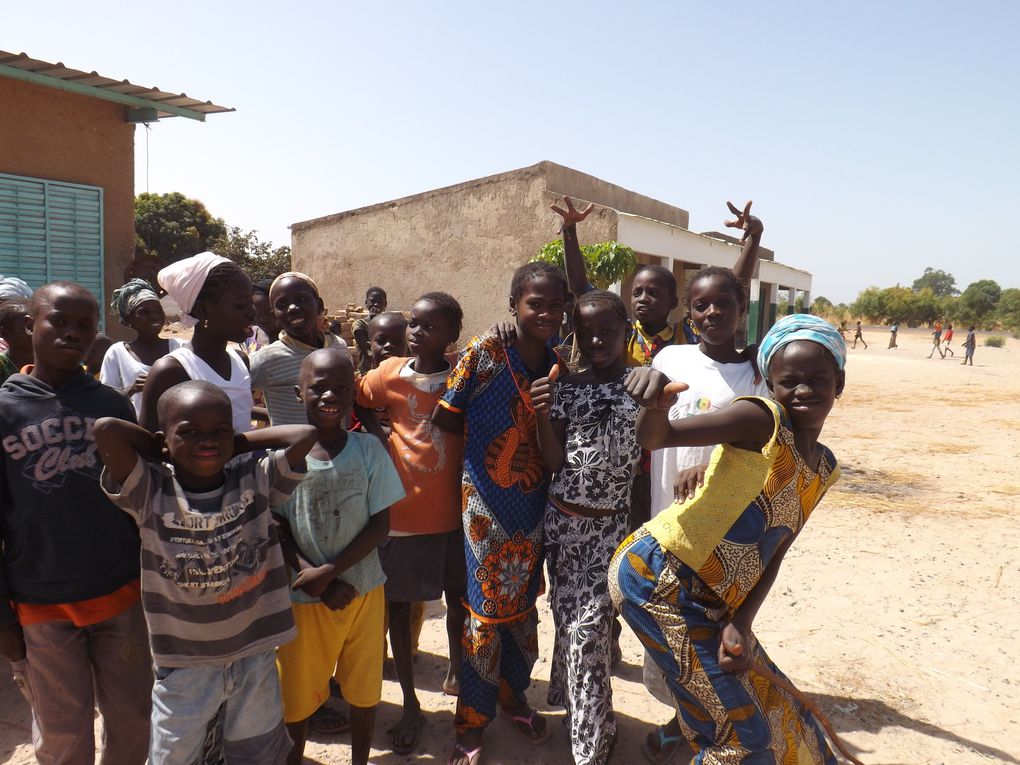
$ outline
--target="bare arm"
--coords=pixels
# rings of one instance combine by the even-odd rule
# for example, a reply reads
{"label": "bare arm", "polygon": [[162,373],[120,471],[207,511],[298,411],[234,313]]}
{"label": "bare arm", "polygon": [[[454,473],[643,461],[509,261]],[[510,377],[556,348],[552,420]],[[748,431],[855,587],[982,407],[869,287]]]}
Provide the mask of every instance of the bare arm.
{"label": "bare arm", "polygon": [[286,458],[291,468],[297,468],[304,465],[306,456],[317,440],[317,431],[312,425],[281,425],[234,435],[234,453],[239,454],[261,449],[284,449]]}
{"label": "bare arm", "polygon": [[581,211],[576,210],[572,200],[564,195],[563,201],[566,209],[552,204],[551,209],[562,217],[563,222],[561,230],[564,246],[564,264],[570,290],[577,298],[594,288],[587,281],[586,269],[576,230],[576,224],[584,220],[595,207],[591,202]]}
{"label": "bare arm", "polygon": [[464,420],[463,415],[445,407],[440,404],[436,406],[431,419],[433,424],[445,431],[457,434],[463,434],[464,430]]}
{"label": "bare arm", "polygon": [[181,365],[174,357],[164,356],[153,365],[148,374],[142,394],[142,402],[139,420],[141,425],[151,432],[158,431],[157,404],[161,396],[173,386],[191,379]]}
{"label": "bare arm", "polygon": [[320,597],[338,576],[364,558],[384,541],[389,532],[389,508],[371,516],[368,523],[336,558],[319,567],[307,568],[300,571],[292,586],[293,589],[301,589],[312,597]]}
{"label": "bare arm", "polygon": [[727,204],[731,212],[737,216],[735,220],[727,221],[725,225],[729,227],[742,229],[744,233],[742,239],[743,244],[741,252],[733,268],[734,273],[742,283],[745,295],[749,297],[750,284],[756,264],[760,242],[763,231],[763,225],[761,221],[750,214],[752,202],[748,201],[742,211],[729,202]]}
{"label": "bare arm", "polygon": [[160,461],[163,438],[161,433],[152,433],[140,426],[118,418],[105,417],[99,419],[93,427],[93,434],[102,460],[110,476],[119,484],[124,484],[139,459],[151,461]]}
{"label": "bare arm", "polygon": [[712,445],[724,443],[751,450],[760,450],[771,438],[775,427],[773,415],[765,408],[751,401],[738,401],[719,411],[677,420],[668,419],[668,410],[676,400],[676,393],[688,388],[684,383],[673,382],[659,371],[649,367],[633,369],[626,383],[627,393],[643,407],[637,418],[637,434],[639,443],[648,450],[668,447]]}

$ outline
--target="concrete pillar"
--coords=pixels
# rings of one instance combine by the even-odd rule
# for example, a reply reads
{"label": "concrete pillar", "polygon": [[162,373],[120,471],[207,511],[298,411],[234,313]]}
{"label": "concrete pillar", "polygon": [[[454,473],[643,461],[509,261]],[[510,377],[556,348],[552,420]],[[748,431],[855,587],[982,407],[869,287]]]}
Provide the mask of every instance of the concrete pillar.
{"label": "concrete pillar", "polygon": [[804,313],[811,313],[811,294],[810,290],[802,290],[803,298],[803,309]]}
{"label": "concrete pillar", "polygon": [[791,314],[796,313],[796,303],[797,289],[794,287],[790,287],[788,291],[788,304],[787,315]]}

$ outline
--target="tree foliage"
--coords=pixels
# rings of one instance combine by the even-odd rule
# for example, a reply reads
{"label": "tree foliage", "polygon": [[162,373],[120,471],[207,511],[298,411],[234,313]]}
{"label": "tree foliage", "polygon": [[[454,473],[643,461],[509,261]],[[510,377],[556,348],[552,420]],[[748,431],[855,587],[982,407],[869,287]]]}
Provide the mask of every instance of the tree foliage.
{"label": "tree foliage", "polygon": [[926,267],[922,276],[913,282],[912,288],[916,293],[928,288],[936,297],[943,298],[950,297],[959,293],[955,283],[955,278],[950,274],[942,270]]}
{"label": "tree foliage", "polygon": [[201,201],[189,198],[178,192],[165,194],[144,193],[137,196],[135,202],[136,249],[139,254],[158,255],[169,263],[209,250],[232,260],[244,269],[253,281],[277,276],[291,268],[291,251],[289,246],[274,247],[272,243],[261,241],[256,231],[245,231],[236,226],[229,226],[220,218],[214,218]]}
{"label": "tree foliage", "polygon": [[177,191],[166,194],[143,193],[137,196],[135,202],[136,254],[156,255],[170,263],[210,249],[211,242],[226,235],[226,226],[222,219],[213,217],[200,201],[186,197]]}
{"label": "tree foliage", "polygon": [[[616,241],[606,241],[588,245],[582,245],[581,249],[584,257],[587,280],[598,289],[605,290],[634,271],[637,265],[635,251],[628,246]],[[564,269],[564,249],[562,240],[554,240],[543,245],[538,255],[532,261],[547,262]]]}
{"label": "tree foliage", "polygon": [[1002,291],[996,309],[996,322],[1004,329],[1014,334],[1020,333],[1020,289],[1014,288],[1007,288]]}
{"label": "tree foliage", "polygon": [[953,312],[954,318],[966,322],[978,324],[983,324],[993,315],[1002,293],[1000,286],[994,280],[984,279],[970,284],[963,292],[955,302]]}

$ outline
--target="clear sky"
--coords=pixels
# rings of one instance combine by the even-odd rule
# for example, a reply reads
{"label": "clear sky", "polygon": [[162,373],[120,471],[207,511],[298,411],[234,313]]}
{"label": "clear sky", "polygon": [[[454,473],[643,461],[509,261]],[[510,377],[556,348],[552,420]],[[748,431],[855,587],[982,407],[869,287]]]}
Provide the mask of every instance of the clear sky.
{"label": "clear sky", "polygon": [[174,117],[151,126],[146,180],[146,129],[136,131],[136,191],[179,191],[202,200],[213,213],[278,244],[290,243],[288,224],[551,159],[690,211],[693,230],[718,229],[726,215],[724,201],[753,199],[766,228],[764,241],[782,262],[815,272],[814,295],[847,302],[868,285],[910,284],[928,265],[952,272],[960,288],[982,277],[1020,288],[1020,192],[1020,2],[927,2],[573,2],[245,2],[74,3],[38,0],[4,6],[0,48],[233,106],[237,113],[211,116],[205,124]]}

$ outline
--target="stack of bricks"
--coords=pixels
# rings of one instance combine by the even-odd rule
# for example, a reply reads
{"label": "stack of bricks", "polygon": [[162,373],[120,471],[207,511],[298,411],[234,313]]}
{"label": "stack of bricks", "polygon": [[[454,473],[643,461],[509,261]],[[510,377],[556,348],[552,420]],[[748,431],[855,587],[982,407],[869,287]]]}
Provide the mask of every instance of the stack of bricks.
{"label": "stack of bricks", "polygon": [[[338,309],[333,311],[327,310],[324,316],[324,323],[327,327],[335,321],[340,323],[340,336],[344,339],[353,358],[356,368],[359,361],[359,352],[353,336],[353,324],[359,319],[368,318],[369,314],[364,306],[349,303],[345,309]],[[411,316],[410,311],[400,311],[404,318],[409,321]]]}

